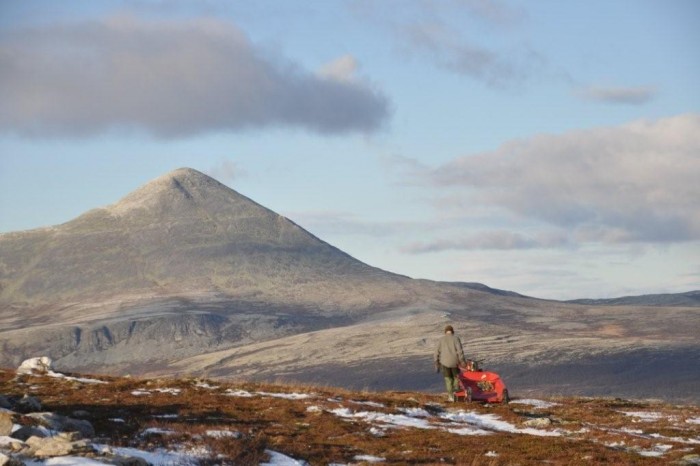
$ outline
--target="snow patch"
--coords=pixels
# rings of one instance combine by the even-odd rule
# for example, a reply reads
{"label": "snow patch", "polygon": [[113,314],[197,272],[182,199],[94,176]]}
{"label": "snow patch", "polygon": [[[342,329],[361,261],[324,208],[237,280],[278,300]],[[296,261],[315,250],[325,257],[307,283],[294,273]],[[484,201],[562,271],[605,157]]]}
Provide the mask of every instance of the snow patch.
{"label": "snow patch", "polygon": [[296,460],[292,458],[281,453],[276,452],[271,450],[265,450],[265,453],[270,456],[270,461],[266,463],[263,463],[259,466],[306,466],[309,464],[307,462],[300,460]]}
{"label": "snow patch", "polygon": [[518,400],[511,400],[509,404],[522,404],[534,407],[534,408],[543,409],[554,407],[559,405],[559,403],[551,402],[535,399],[522,399]]}
{"label": "snow patch", "polygon": [[222,430],[208,430],[204,433],[209,437],[216,438],[234,438],[236,439],[241,438],[242,434],[236,431]]}
{"label": "snow patch", "polygon": [[385,458],[378,457],[370,455],[357,455],[352,459],[359,461],[363,461],[371,463],[377,463],[386,461]]}
{"label": "snow patch", "polygon": [[227,389],[225,393],[226,396],[245,397],[253,397],[254,395],[247,391],[243,390],[237,390]]}
{"label": "snow patch", "polygon": [[663,418],[665,416],[661,413],[657,412],[632,411],[631,411],[621,411],[619,412],[626,415],[626,416],[638,418],[641,422],[652,422],[657,421]]}
{"label": "snow patch", "polygon": [[290,393],[288,394],[282,393],[257,392],[258,395],[270,397],[277,398],[292,400],[300,400],[312,398],[313,396],[308,394],[298,393]]}

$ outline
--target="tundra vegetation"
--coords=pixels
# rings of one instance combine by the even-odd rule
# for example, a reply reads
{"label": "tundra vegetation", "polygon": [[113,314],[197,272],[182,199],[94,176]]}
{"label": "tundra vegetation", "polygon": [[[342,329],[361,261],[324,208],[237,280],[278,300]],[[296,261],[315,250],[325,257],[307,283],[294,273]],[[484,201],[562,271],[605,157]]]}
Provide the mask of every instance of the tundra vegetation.
{"label": "tundra vegetation", "polygon": [[[443,394],[397,391],[354,391],[330,386],[278,383],[229,382],[191,378],[148,378],[92,376],[53,373],[49,375],[19,374],[10,369],[0,371],[0,392],[7,407],[2,413],[12,418],[14,433],[22,426],[39,426],[41,417],[29,412],[37,408],[76,421],[90,424],[95,432],[81,435],[86,446],[62,458],[113,464],[137,464],[139,458],[154,464],[229,465],[283,464],[280,459],[309,465],[346,464],[452,464],[467,465],[596,464],[623,465],[700,464],[700,407],[614,398],[562,397],[543,399],[516,399],[509,405],[488,405],[480,403],[446,403]],[[51,464],[52,458],[26,456],[37,453],[24,441],[12,445],[8,437],[0,437],[0,450],[14,461],[24,460],[29,464]],[[80,435],[57,432],[71,427],[43,428],[46,435],[67,438],[77,444]],[[31,409],[20,402],[30,396],[42,405]]]}

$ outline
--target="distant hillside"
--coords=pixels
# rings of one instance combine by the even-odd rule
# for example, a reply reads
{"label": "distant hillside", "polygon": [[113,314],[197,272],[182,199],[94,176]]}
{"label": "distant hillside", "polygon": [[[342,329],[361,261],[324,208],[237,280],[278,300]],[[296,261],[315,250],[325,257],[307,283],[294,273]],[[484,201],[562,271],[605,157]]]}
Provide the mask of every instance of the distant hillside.
{"label": "distant hillside", "polygon": [[565,301],[569,303],[599,306],[655,306],[678,307],[700,307],[700,290],[696,290],[683,293],[669,294],[653,294],[637,296],[630,296],[606,299],[581,299]]}
{"label": "distant hillside", "polygon": [[649,396],[677,400],[697,400],[700,369],[700,307],[581,305],[533,298],[475,283],[450,283],[413,279],[365,264],[310,233],[297,224],[196,170],[181,168],[154,179],[112,205],[96,208],[64,224],[28,231],[0,234],[0,365],[15,366],[24,359],[39,355],[51,356],[59,370],[166,377],[185,374],[224,379],[286,380],[320,383],[339,382],[349,387],[411,390],[434,388],[442,383],[433,373],[432,354],[446,324],[453,325],[464,344],[465,354],[506,375],[516,389],[529,392],[592,395],[615,393],[625,396]]}

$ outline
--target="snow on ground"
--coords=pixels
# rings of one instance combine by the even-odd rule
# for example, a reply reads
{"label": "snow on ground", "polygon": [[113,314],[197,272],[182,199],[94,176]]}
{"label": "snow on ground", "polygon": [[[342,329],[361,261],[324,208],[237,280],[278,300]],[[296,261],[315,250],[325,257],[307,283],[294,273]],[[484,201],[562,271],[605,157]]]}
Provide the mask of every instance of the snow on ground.
{"label": "snow on ground", "polygon": [[59,457],[50,458],[44,461],[23,460],[23,461],[26,466],[105,466],[104,462],[97,461],[89,458],[73,456],[65,456]]}
{"label": "snow on ground", "polygon": [[178,419],[180,415],[176,414],[162,414],[160,415],[154,415],[150,416],[153,418],[162,419]]}
{"label": "snow on ground", "polygon": [[125,423],[126,421],[124,419],[120,418],[110,418],[109,421],[117,423]]}
{"label": "snow on ground", "polygon": [[696,424],[700,424],[700,417],[696,417],[698,418],[690,418],[685,421],[687,423]]}
{"label": "snow on ground", "polygon": [[237,439],[242,437],[241,433],[236,431],[222,430],[208,430],[204,433],[209,437],[216,438],[232,438]]}
{"label": "snow on ground", "polygon": [[131,457],[138,457],[143,459],[154,466],[197,466],[201,457],[206,455],[206,453],[197,451],[193,452],[181,452],[162,449],[157,449],[151,452],[127,447],[114,447],[106,445],[100,445],[94,444],[95,449],[100,452],[109,453],[116,455]]}
{"label": "snow on ground", "polygon": [[300,400],[309,399],[314,397],[314,395],[307,394],[303,393],[278,393],[264,392],[260,391],[253,393],[243,390],[237,390],[227,389],[225,393],[226,396],[245,397],[252,397],[258,395],[258,396],[278,398],[290,400]]}
{"label": "snow on ground", "polygon": [[65,375],[66,374],[59,373],[49,370],[46,374],[47,376],[55,378],[60,378],[69,381],[74,381],[82,383],[93,384],[107,384],[108,382],[96,379],[86,378],[78,378]]}
{"label": "snow on ground", "polygon": [[489,452],[485,453],[485,456],[490,457],[497,457],[499,456],[497,452],[493,451],[487,451]]}
{"label": "snow on ground", "polygon": [[362,420],[371,424],[375,427],[386,428],[399,428],[404,427],[424,429],[435,429],[440,428],[452,433],[460,435],[487,435],[495,431],[524,434],[538,436],[562,436],[561,432],[530,428],[519,428],[507,422],[501,420],[495,415],[461,411],[443,413],[437,418],[421,408],[409,408],[401,409],[405,414],[392,414],[369,411],[360,411],[354,412],[348,408],[339,408],[328,411],[342,418]]}
{"label": "snow on ground", "polygon": [[535,399],[521,399],[517,400],[511,400],[510,403],[513,404],[522,404],[530,406],[537,408],[544,409],[559,405],[559,403],[551,402]]}
{"label": "snow on ground", "polygon": [[353,412],[347,408],[338,408],[330,411],[330,412],[342,418],[355,419],[360,419],[370,423],[380,423],[384,427],[411,427],[425,429],[431,429],[435,428],[427,420],[414,418],[406,415],[389,414],[378,412],[365,411]]}
{"label": "snow on ground", "polygon": [[216,386],[213,386],[205,382],[199,382],[194,384],[194,386],[198,388],[211,389],[216,389],[220,387]]}
{"label": "snow on ground", "polygon": [[160,393],[166,393],[174,395],[178,395],[183,391],[179,388],[158,388],[153,391],[156,391]]}
{"label": "snow on ground", "polygon": [[135,390],[130,393],[134,396],[143,396],[150,395],[150,393],[149,391],[141,390]]}
{"label": "snow on ground", "polygon": [[383,408],[387,407],[384,404],[376,402],[370,401],[358,401],[350,400],[351,403],[355,404],[364,405],[377,408]]}
{"label": "snow on ground", "polygon": [[385,458],[378,457],[370,455],[355,455],[353,459],[357,461],[363,461],[371,463],[377,463],[386,461]]}
{"label": "snow on ground", "polygon": [[654,422],[660,420],[665,416],[661,413],[657,412],[633,411],[618,411],[627,416],[636,418],[640,421],[645,422]]}
{"label": "snow on ground", "polygon": [[247,391],[243,390],[237,390],[227,389],[225,393],[226,396],[243,397],[252,397],[255,396],[251,393]]}
{"label": "snow on ground", "polygon": [[260,464],[260,466],[306,466],[309,464],[307,462],[300,460],[296,460],[290,457],[280,453],[270,450],[265,451],[270,457],[270,462]]}
{"label": "snow on ground", "polygon": [[498,416],[493,414],[479,414],[474,411],[466,412],[461,410],[454,412],[447,412],[440,415],[440,418],[450,421],[469,425],[490,431],[498,431],[503,432],[524,434],[538,436],[561,436],[561,432],[555,431],[549,431],[541,429],[529,428],[519,428],[505,421],[500,420]]}
{"label": "snow on ground", "polygon": [[288,394],[282,393],[257,392],[256,394],[263,396],[286,399],[289,400],[299,400],[308,399],[313,397],[313,395],[301,393],[290,393]]}

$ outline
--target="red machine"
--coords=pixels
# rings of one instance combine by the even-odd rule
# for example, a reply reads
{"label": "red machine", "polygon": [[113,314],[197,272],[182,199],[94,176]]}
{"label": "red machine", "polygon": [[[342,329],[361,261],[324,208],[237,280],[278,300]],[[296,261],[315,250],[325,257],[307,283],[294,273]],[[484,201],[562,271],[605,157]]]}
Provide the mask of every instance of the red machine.
{"label": "red machine", "polygon": [[503,403],[507,404],[510,400],[507,388],[499,375],[493,372],[485,371],[479,368],[478,362],[469,360],[465,368],[460,369],[459,379],[461,390],[455,393],[456,399],[463,398],[465,402],[475,401],[484,401],[490,403]]}

